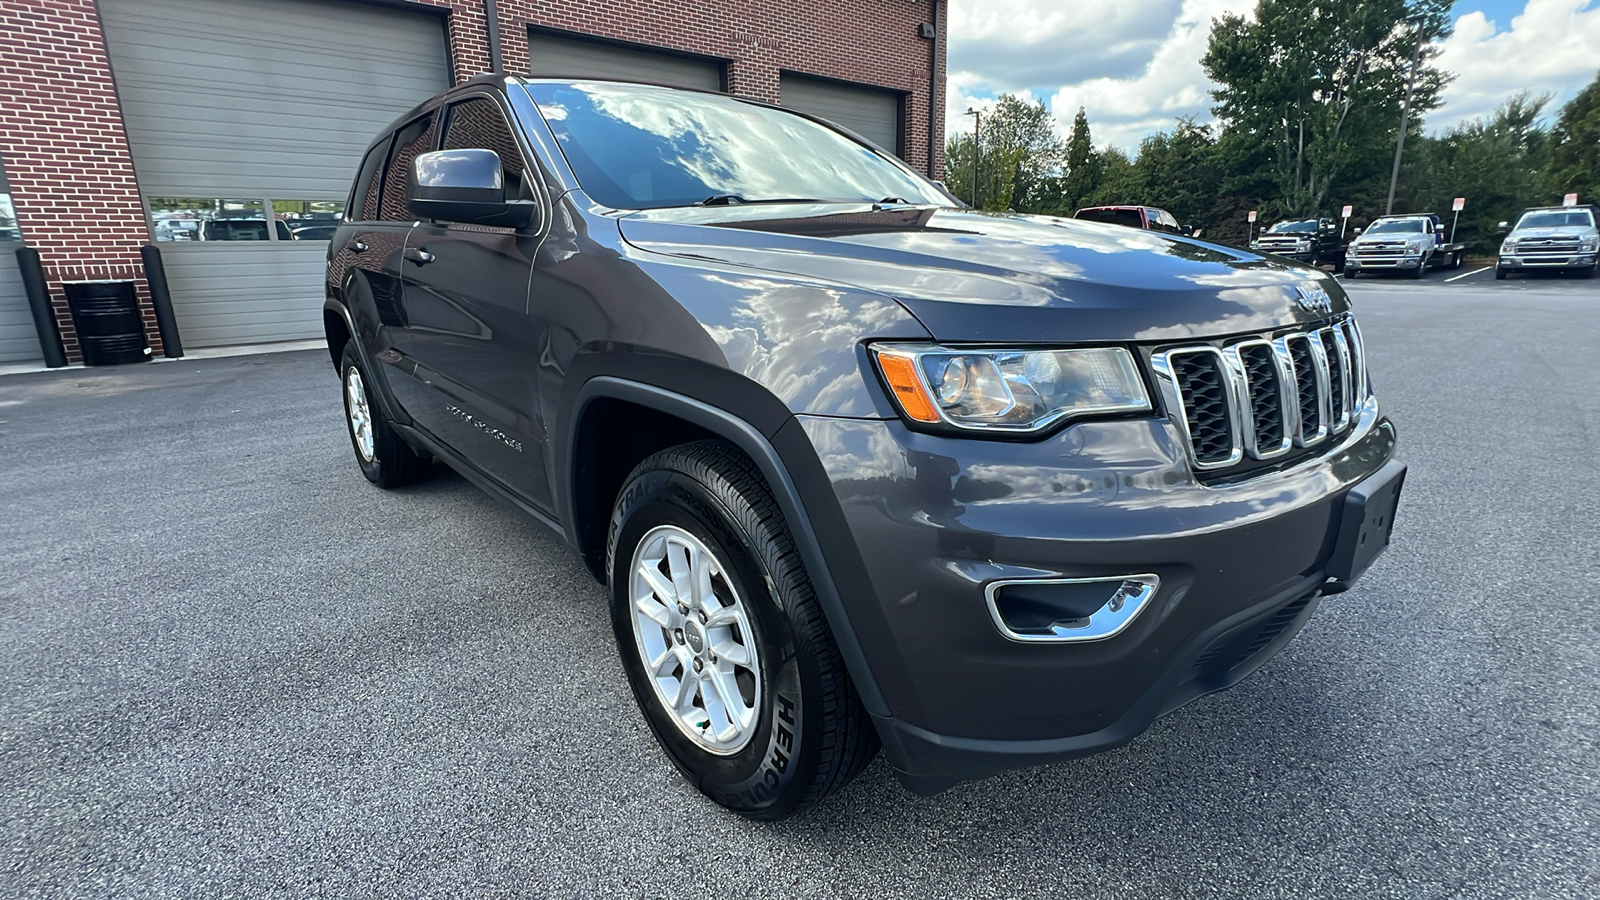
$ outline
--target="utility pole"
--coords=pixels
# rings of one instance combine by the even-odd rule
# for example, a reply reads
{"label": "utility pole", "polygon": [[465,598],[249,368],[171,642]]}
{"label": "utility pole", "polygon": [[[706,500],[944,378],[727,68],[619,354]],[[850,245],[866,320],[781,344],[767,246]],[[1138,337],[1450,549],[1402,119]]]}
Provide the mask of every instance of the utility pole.
{"label": "utility pole", "polygon": [[976,209],[981,209],[981,205],[978,201],[978,170],[981,157],[981,111],[969,107],[964,114],[974,116],[975,122],[973,145],[974,156],[972,164],[972,206]]}
{"label": "utility pole", "polygon": [[1391,178],[1385,210],[1385,215],[1392,215],[1395,194],[1409,118],[1409,110],[1413,96],[1421,50],[1424,43],[1421,32],[1421,20],[1414,20],[1413,25],[1416,41],[1406,91],[1402,105],[1399,131],[1393,163]]}

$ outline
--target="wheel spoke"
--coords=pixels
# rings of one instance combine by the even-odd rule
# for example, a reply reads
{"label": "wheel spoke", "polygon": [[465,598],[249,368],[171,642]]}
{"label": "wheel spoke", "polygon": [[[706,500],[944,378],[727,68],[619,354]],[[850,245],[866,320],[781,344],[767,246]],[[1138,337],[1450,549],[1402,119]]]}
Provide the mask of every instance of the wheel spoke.
{"label": "wheel spoke", "polygon": [[738,624],[742,632],[747,631],[745,624],[736,607],[715,605],[709,612],[708,618],[705,624],[707,628],[724,627]]}
{"label": "wheel spoke", "polygon": [[746,708],[741,695],[730,671],[713,668],[707,680],[717,697],[718,715],[714,717],[714,723],[719,719],[725,719],[734,732],[724,737],[720,728],[717,729],[719,738],[725,740],[731,739],[743,730]]}
{"label": "wheel spoke", "polygon": [[713,642],[711,649],[720,661],[725,661],[732,665],[743,666],[747,668],[751,666],[751,657],[746,647],[733,641],[730,636]]}
{"label": "wheel spoke", "polygon": [[659,601],[653,595],[638,598],[635,603],[636,609],[654,623],[669,631],[676,627],[676,621],[679,617],[676,610]]}
{"label": "wheel spoke", "polygon": [[677,651],[669,644],[656,659],[651,661],[649,667],[652,674],[656,677],[667,677],[673,675],[680,662]]}
{"label": "wheel spoke", "polygon": [[675,600],[685,604],[693,602],[694,596],[691,575],[690,548],[678,542],[669,541],[667,545],[667,556]]}
{"label": "wheel spoke", "polygon": [[[675,584],[668,580],[653,564],[640,567],[639,572],[653,592],[655,597],[664,605],[671,607],[680,600],[680,596],[677,592]],[[665,627],[672,627],[670,623],[663,623]],[[673,612],[676,617],[676,608]]]}
{"label": "wheel spoke", "polygon": [[687,716],[693,709],[692,702],[696,693],[696,679],[692,677],[689,671],[685,670],[679,677],[678,692],[672,700],[672,709],[681,717]]}
{"label": "wheel spoke", "polygon": [[715,599],[711,583],[711,560],[709,554],[695,553],[692,559],[692,569],[691,573],[693,605],[707,611],[719,605]]}

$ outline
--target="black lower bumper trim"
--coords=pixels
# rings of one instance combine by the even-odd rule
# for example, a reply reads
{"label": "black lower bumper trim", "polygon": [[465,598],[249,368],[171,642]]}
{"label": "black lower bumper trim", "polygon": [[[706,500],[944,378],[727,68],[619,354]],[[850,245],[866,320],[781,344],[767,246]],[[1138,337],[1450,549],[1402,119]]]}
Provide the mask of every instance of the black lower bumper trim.
{"label": "black lower bumper trim", "polygon": [[925,795],[937,793],[960,783],[989,777],[999,772],[1095,754],[1130,742],[1159,718],[1204,695],[1229,688],[1259,668],[1293,638],[1318,606],[1325,576],[1320,574],[1296,582],[1293,586],[1214,625],[1175,654],[1165,673],[1116,722],[1086,734],[1038,740],[1000,740],[940,735],[898,720],[878,718],[877,725],[889,762],[906,789]]}

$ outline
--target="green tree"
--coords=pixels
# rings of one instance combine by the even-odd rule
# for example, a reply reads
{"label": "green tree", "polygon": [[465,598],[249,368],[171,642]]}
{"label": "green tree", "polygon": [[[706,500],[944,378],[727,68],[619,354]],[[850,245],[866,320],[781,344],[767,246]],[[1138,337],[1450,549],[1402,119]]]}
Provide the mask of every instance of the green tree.
{"label": "green tree", "polygon": [[1451,200],[1457,196],[1467,199],[1455,234],[1479,252],[1492,251],[1498,239],[1496,222],[1509,219],[1543,195],[1550,152],[1549,134],[1539,120],[1551,97],[1523,92],[1508,99],[1489,117],[1466,122],[1437,137],[1420,139],[1411,153],[1402,179],[1406,188],[1396,199],[1403,209],[1438,212],[1451,222]]}
{"label": "green tree", "polygon": [[1552,195],[1577,192],[1580,202],[1600,203],[1600,73],[1596,79],[1563,108],[1553,131],[1550,152],[1548,184]]}
{"label": "green tree", "polygon": [[1182,224],[1205,227],[1221,183],[1221,174],[1216,165],[1216,143],[1210,127],[1198,124],[1191,118],[1182,118],[1172,132],[1161,132],[1143,139],[1135,164],[1144,184],[1160,191],[1160,196],[1141,200],[1159,206],[1174,214]]}
{"label": "green tree", "polygon": [[1429,63],[1437,53],[1431,43],[1448,33],[1450,0],[1259,0],[1253,20],[1230,14],[1215,21],[1202,65],[1219,88],[1211,93],[1218,104],[1212,110],[1225,125],[1225,158],[1237,163],[1254,157],[1270,170],[1275,194],[1288,214],[1309,215],[1325,208],[1335,187],[1385,174],[1398,129],[1399,112],[1414,58],[1418,60],[1410,129],[1420,133],[1420,113],[1435,107],[1449,76]]}
{"label": "green tree", "polygon": [[[946,141],[946,174],[948,187],[963,201],[990,210],[1040,211],[1050,197],[1050,180],[1059,177],[1066,150],[1055,131],[1052,117],[1042,102],[1024,100],[1008,94],[1000,97],[992,108],[984,113],[976,142],[971,134],[959,134]],[[977,204],[971,196],[974,164],[977,170]]]}

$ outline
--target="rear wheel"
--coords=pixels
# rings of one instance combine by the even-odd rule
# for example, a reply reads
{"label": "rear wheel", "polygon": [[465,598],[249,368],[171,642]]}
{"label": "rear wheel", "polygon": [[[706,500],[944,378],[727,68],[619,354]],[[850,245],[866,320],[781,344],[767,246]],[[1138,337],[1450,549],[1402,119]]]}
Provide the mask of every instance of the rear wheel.
{"label": "rear wheel", "polygon": [[645,719],[669,758],[699,790],[723,806],[753,819],[774,820],[804,810],[850,781],[877,753],[877,736],[853,689],[779,509],[754,465],[734,448],[715,440],[668,449],[645,460],[631,474],[614,507],[607,548],[613,624],[624,668]]}
{"label": "rear wheel", "polygon": [[342,355],[340,369],[342,378],[347,430],[359,465],[366,479],[383,488],[394,488],[413,483],[426,476],[431,468],[431,459],[417,454],[393,428],[376,398],[371,382],[352,341],[346,344]]}

